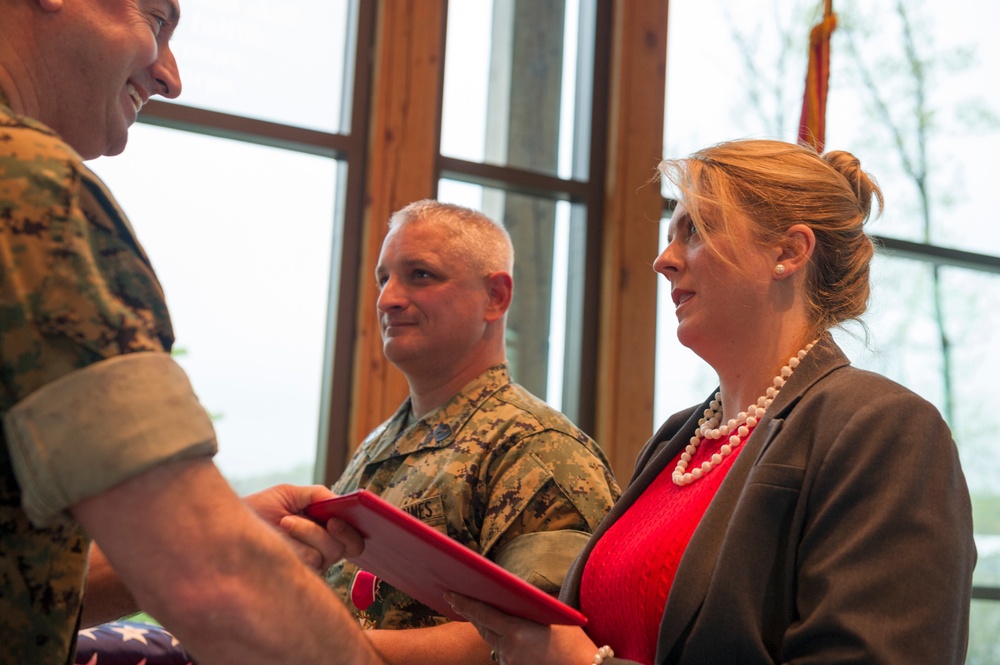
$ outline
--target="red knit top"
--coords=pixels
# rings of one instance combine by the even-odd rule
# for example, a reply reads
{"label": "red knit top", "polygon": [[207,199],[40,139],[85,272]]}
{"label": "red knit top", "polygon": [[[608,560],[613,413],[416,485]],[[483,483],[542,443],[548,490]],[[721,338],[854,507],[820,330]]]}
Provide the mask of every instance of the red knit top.
{"label": "red knit top", "polygon": [[[652,665],[664,607],[682,555],[694,531],[733,462],[744,446],[740,445],[706,475],[686,486],[678,486],[671,481],[680,453],[597,542],[584,568],[580,590],[580,609],[588,618],[586,632],[599,645],[610,645],[616,656]],[[706,438],[700,445],[688,467],[689,471],[699,466],[720,449],[727,438],[713,441]]]}

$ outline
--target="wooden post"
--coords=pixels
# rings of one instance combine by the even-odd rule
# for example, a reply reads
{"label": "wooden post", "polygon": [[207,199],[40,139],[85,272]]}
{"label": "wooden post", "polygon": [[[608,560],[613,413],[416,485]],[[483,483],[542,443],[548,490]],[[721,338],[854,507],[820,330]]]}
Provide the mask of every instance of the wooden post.
{"label": "wooden post", "polygon": [[653,404],[656,308],[656,275],[650,267],[657,254],[662,200],[656,167],[662,156],[663,138],[668,0],[631,0],[614,3],[610,114],[605,213],[602,246],[602,279],[596,425],[595,438],[607,453],[617,476],[623,483],[630,477],[636,455],[653,430]]}
{"label": "wooden post", "polygon": [[374,271],[390,215],[412,201],[434,197],[437,185],[435,168],[443,70],[443,52],[446,11],[446,0],[381,0],[378,11],[371,127],[369,138],[367,185],[363,221],[362,259],[358,284],[358,316],[355,345],[350,433],[350,447],[352,451],[369,432],[391,415],[408,393],[405,378],[384,358],[377,321]]}

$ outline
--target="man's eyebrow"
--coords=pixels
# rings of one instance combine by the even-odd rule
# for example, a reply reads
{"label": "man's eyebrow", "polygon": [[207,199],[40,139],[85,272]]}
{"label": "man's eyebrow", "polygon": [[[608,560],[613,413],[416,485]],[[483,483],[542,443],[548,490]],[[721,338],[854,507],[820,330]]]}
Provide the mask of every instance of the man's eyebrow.
{"label": "man's eyebrow", "polygon": [[166,6],[167,20],[170,24],[172,28],[176,28],[180,21],[181,16],[180,12],[180,8],[177,0],[163,0],[162,4]]}

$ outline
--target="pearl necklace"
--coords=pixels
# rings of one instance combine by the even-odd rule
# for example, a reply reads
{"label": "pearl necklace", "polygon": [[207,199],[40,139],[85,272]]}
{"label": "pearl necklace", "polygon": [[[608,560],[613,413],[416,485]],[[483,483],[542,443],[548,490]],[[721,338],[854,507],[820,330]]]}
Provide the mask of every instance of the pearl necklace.
{"label": "pearl necklace", "polygon": [[[720,426],[722,408],[720,400],[721,393],[717,392],[699,422],[694,435],[678,461],[672,476],[673,482],[679,486],[687,485],[704,476],[717,466],[740,445],[763,416],[770,405],[794,370],[813,347],[817,340],[813,340],[802,349],[783,366],[764,395],[760,396],[755,403],[750,405],[735,418]],[[718,452],[712,455],[711,458],[689,472],[687,468],[701,443],[705,439],[718,440],[729,435],[728,443],[723,444]]]}

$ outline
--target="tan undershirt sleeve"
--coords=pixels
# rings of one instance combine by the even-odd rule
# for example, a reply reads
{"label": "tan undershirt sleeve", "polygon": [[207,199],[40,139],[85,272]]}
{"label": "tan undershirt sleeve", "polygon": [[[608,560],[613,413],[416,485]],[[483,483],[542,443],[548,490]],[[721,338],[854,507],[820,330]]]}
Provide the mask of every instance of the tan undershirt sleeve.
{"label": "tan undershirt sleeve", "polygon": [[54,523],[68,508],[83,499],[94,496],[165,461],[197,456],[213,456],[217,450],[214,428],[183,370],[167,353],[141,352],[122,355],[79,369],[35,391],[8,411],[2,420],[16,476],[22,492],[22,506],[34,525],[41,527]]}
{"label": "tan undershirt sleeve", "polygon": [[555,531],[527,533],[514,538],[499,549],[496,556],[496,563],[510,572],[551,595],[558,595],[568,570],[570,566],[590,539],[590,534],[574,530],[559,530]]}

